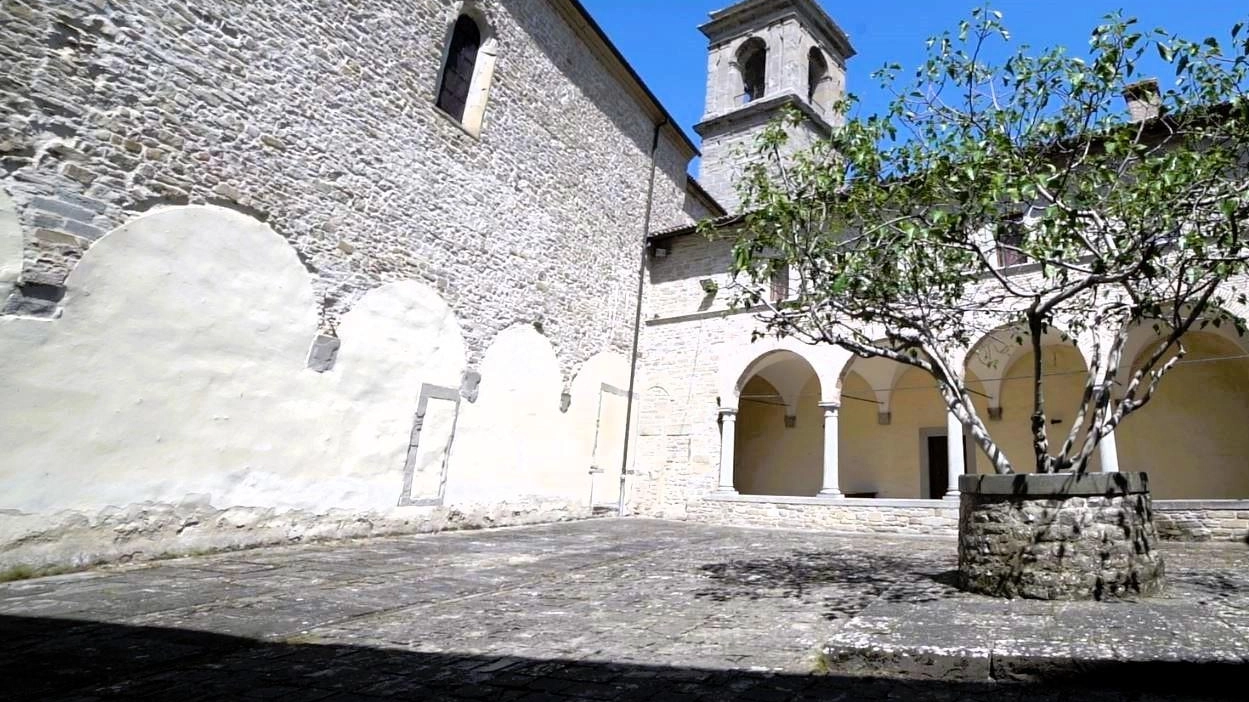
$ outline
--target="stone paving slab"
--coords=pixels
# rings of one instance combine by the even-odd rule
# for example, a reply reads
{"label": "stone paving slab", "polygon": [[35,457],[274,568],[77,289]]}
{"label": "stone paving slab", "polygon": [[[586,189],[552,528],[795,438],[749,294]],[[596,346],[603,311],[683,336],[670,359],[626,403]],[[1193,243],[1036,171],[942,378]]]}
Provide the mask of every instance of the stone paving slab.
{"label": "stone paving slab", "polygon": [[[130,566],[0,585],[0,699],[571,700],[979,700],[1008,701],[1221,699],[1218,688],[1191,684],[1146,686],[1123,674],[1124,657],[1153,666],[1207,664],[1244,676],[1249,627],[1249,553],[1243,548],[1168,548],[1174,582],[1164,598],[1110,606],[997,600],[962,593],[952,586],[953,540],[725,528],[630,518],[265,549]],[[831,643],[853,644],[841,658],[819,652]],[[1068,675],[1063,686],[1033,684],[1057,671]],[[1120,668],[1071,665],[1072,660],[1116,663]]]}
{"label": "stone paving slab", "polygon": [[1176,676],[1193,677],[1214,689],[1225,682],[1242,684],[1249,664],[1249,551],[1238,545],[1185,545],[1165,546],[1171,569],[1168,589],[1160,597],[1111,603],[996,600],[963,593],[938,577],[925,597],[899,598],[897,587],[885,593],[830,637],[821,654],[826,667],[843,674],[974,681],[1088,680],[1107,675],[1128,678],[1141,685],[1174,683]]}

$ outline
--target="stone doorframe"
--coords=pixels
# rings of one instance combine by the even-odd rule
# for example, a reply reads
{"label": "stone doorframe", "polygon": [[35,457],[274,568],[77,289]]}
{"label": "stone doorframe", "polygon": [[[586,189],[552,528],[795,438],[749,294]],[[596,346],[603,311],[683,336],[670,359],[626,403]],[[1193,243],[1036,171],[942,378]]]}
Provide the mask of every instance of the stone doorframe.
{"label": "stone doorframe", "polygon": [[[405,462],[403,487],[397,506],[442,506],[445,495],[448,462],[454,438],[460,407],[460,393],[458,389],[432,385],[425,382],[422,387]],[[422,430],[430,399],[454,402],[454,413],[450,432],[446,442],[440,468],[439,486],[437,497],[413,498],[412,491]]]}

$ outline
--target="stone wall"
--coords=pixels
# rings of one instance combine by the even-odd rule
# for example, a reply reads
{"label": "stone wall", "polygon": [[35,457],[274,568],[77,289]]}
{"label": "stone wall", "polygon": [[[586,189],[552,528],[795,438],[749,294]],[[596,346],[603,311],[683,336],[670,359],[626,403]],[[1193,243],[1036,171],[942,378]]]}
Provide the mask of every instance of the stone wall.
{"label": "stone wall", "polygon": [[514,503],[437,507],[379,514],[357,510],[283,510],[270,507],[218,507],[206,501],[192,499],[176,504],[138,503],[88,516],[68,511],[60,514],[0,519],[0,573],[14,567],[26,572],[82,568],[104,563],[135,562],[217,551],[333,540],[545,523],[591,517],[588,505],[565,502],[521,500]]}
{"label": "stone wall", "polygon": [[881,533],[953,536],[958,532],[958,508],[956,503],[936,500],[893,500],[798,498],[751,496],[708,496],[702,498],[692,498],[687,506],[688,518],[716,524],[798,529],[815,529],[854,533]]}
{"label": "stone wall", "polygon": [[253,218],[219,206],[184,206],[151,211],[101,238],[69,275],[59,318],[0,317],[0,399],[0,419],[0,566],[81,565],[107,559],[281,542],[565,517],[588,513],[595,464],[618,468],[623,447],[622,388],[627,385],[628,363],[623,355],[603,351],[579,366],[567,395],[552,344],[530,324],[513,325],[496,337],[485,354],[475,403],[459,396],[466,354],[460,322],[435,290],[414,280],[390,283],[369,291],[340,321],[336,364],[323,371],[305,365],[319,323],[310,277],[287,241]]}
{"label": "stone wall", "polygon": [[1155,500],[1153,510],[1155,525],[1159,535],[1163,539],[1181,541],[1231,541],[1249,543],[1249,501],[1213,500]]}
{"label": "stone wall", "polygon": [[[0,429],[0,566],[72,564],[161,552],[578,516],[588,510],[591,491],[614,502],[623,440],[623,408],[655,112],[596,42],[569,0],[483,0],[476,4],[497,38],[498,58],[479,139],[433,107],[445,40],[461,5],[448,0],[119,1],[4,2],[0,47],[0,295],[15,286],[0,317],[0,398]],[[660,132],[653,227],[688,223],[685,171],[693,152],[669,127]]]}
{"label": "stone wall", "polygon": [[[958,503],[926,500],[874,500],[854,499],[832,500],[820,498],[760,496],[717,496],[708,493],[701,496],[692,495],[683,510],[688,519],[726,525],[827,530],[856,533],[892,533],[955,536],[958,532]],[[1177,501],[1154,501],[1152,510],[1155,528],[1160,539],[1179,541],[1220,541],[1249,542],[1249,505],[1232,501],[1208,501],[1204,508],[1184,507]]]}
{"label": "stone wall", "polygon": [[[741,199],[737,186],[741,180],[748,163],[760,161],[756,154],[758,138],[769,123],[781,115],[779,102],[776,108],[744,115],[740,118],[726,117],[723,122],[711,127],[700,126],[702,137],[701,149],[704,155],[700,165],[699,182],[727,210],[734,213],[740,211]],[[808,149],[827,133],[810,121],[801,124],[791,132],[786,147],[786,154],[800,153]],[[793,101],[799,98],[789,96]]]}
{"label": "stone wall", "polygon": [[[85,250],[105,233],[157,204],[216,203],[258,215],[292,243],[310,273],[325,326],[333,324],[368,290],[390,280],[417,279],[438,290],[462,319],[471,369],[496,333],[515,322],[539,323],[556,348],[566,381],[577,364],[601,350],[628,351],[637,246],[641,233],[654,119],[557,10],[567,0],[484,0],[478,3],[498,38],[498,58],[481,137],[473,138],[433,106],[445,40],[459,4],[443,0],[341,3],[293,0],[271,2],[154,0],[6,2],[0,33],[0,162],[0,186],[15,199],[25,235],[23,281],[27,290],[60,285]],[[692,154],[665,129],[655,196],[654,228],[684,223],[685,169]],[[33,309],[18,300],[9,309]]]}

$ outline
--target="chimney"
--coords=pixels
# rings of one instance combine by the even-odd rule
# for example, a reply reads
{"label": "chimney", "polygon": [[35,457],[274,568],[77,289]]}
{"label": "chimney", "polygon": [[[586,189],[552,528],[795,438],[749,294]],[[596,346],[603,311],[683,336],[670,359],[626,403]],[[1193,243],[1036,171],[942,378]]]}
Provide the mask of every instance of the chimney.
{"label": "chimney", "polygon": [[1131,122],[1135,123],[1157,118],[1162,112],[1162,97],[1157,79],[1149,78],[1125,86],[1122,93],[1128,109]]}

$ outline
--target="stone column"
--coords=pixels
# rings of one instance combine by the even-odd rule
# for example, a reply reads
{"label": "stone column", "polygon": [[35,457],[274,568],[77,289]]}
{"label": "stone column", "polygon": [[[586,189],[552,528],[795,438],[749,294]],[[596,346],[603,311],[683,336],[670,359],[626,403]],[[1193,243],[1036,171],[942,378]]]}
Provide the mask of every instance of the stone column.
{"label": "stone column", "polygon": [[1101,472],[1106,473],[1116,473],[1120,472],[1116,438],[1113,431],[1103,437],[1099,443],[1098,448],[1101,468]]}
{"label": "stone column", "polygon": [[958,483],[959,477],[964,473],[965,459],[965,449],[963,427],[962,423],[953,412],[947,411],[947,445],[948,479],[947,491],[944,496],[945,499],[959,499],[960,495]]}
{"label": "stone column", "polygon": [[839,488],[839,403],[819,403],[823,411],[824,443],[822,487],[817,496],[822,497],[841,498],[845,496]]}
{"label": "stone column", "polygon": [[719,412],[721,423],[721,448],[720,457],[718,493],[725,494],[737,494],[733,484],[735,439],[736,409],[721,408]]}

